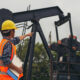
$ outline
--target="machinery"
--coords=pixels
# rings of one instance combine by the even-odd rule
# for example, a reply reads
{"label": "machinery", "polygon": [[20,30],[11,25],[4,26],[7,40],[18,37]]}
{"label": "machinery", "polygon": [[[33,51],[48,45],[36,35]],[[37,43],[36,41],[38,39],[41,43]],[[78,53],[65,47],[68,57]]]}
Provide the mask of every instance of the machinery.
{"label": "machinery", "polygon": [[[33,61],[34,51],[35,44],[36,32],[38,32],[40,36],[45,48],[47,52],[47,56],[48,55],[50,60],[53,61],[54,61],[54,59],[51,53],[51,51],[48,47],[48,44],[45,38],[44,34],[40,25],[39,20],[47,17],[55,16],[59,16],[59,21],[54,24],[56,24],[56,28],[57,40],[59,39],[58,36],[57,26],[58,26],[64,23],[69,20],[70,24],[71,36],[73,35],[72,30],[70,19],[70,15],[69,12],[67,16],[64,16],[63,11],[62,13],[61,9],[57,6],[48,8],[33,10],[29,11],[25,11],[16,13],[12,13],[10,10],[6,9],[0,9],[0,26],[4,20],[8,19],[12,20],[16,23],[28,21],[31,21],[33,24],[28,28],[32,28],[31,32],[34,32],[33,36],[31,37],[28,45],[28,50],[27,50],[25,59],[23,69],[23,77],[19,80],[31,80],[32,65]],[[26,71],[26,67],[28,67],[28,71]],[[27,64],[29,61],[29,67]],[[59,80],[58,78],[57,80]]]}
{"label": "machinery", "polygon": [[[66,80],[80,80],[80,69],[79,71],[80,63],[80,58],[79,60],[80,56],[76,55],[76,52],[79,51],[80,51],[80,42],[77,41],[77,37],[73,35],[72,26],[71,21],[71,17],[70,13],[61,20],[55,22],[56,35],[57,41],[58,42],[59,40],[59,35],[58,28],[62,25],[67,22],[69,22],[70,36],[67,38],[62,39],[60,44],[58,43],[54,43],[51,45],[51,50],[56,51],[58,55],[58,59],[55,61],[53,61],[53,80],[63,80],[61,79]],[[60,59],[60,58],[62,58],[61,62]]]}

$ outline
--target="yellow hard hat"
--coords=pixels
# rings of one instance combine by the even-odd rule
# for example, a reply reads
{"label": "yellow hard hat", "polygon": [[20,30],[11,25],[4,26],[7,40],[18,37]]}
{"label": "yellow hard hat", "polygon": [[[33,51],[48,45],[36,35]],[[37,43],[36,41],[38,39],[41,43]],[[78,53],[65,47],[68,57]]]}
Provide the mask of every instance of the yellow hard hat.
{"label": "yellow hard hat", "polygon": [[14,22],[10,20],[7,20],[3,22],[1,28],[1,30],[9,30],[13,29],[16,30],[18,28],[16,27]]}

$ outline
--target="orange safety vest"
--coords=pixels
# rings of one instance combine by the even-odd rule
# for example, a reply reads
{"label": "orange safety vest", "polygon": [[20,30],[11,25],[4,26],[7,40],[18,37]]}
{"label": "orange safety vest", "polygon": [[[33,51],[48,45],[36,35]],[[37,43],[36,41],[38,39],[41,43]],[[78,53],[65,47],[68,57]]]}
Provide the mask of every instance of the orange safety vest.
{"label": "orange safety vest", "polygon": [[[13,43],[6,39],[2,39],[1,43],[0,44],[0,55],[1,57],[3,53],[3,49],[6,43],[9,42],[12,46],[12,53],[10,59],[11,61],[16,53],[16,47]],[[7,73],[8,67],[1,64],[0,65],[0,71],[3,72]]]}
{"label": "orange safety vest", "polygon": [[[13,43],[6,39],[2,39],[1,43],[0,44],[0,56],[2,56],[4,47],[7,42],[9,42],[12,46],[12,53],[10,59],[11,61],[13,58],[15,54],[16,56],[16,47]],[[0,74],[0,80],[15,80],[13,78],[8,75],[6,75]],[[0,63],[0,72],[2,72],[7,73],[8,69],[8,67],[1,64]],[[19,75],[18,80],[23,76],[23,73]],[[0,62],[1,63],[1,60]]]}

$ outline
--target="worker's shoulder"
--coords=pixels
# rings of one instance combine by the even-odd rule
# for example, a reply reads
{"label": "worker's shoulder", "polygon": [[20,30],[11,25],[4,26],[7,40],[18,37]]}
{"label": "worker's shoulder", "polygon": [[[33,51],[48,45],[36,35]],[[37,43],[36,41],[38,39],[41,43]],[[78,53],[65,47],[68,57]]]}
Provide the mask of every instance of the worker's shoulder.
{"label": "worker's shoulder", "polygon": [[14,37],[14,38],[10,40],[14,45],[18,44],[20,41],[19,37]]}
{"label": "worker's shoulder", "polygon": [[9,42],[8,40],[4,46],[4,49],[9,48],[11,48],[12,44],[11,46],[10,40]]}

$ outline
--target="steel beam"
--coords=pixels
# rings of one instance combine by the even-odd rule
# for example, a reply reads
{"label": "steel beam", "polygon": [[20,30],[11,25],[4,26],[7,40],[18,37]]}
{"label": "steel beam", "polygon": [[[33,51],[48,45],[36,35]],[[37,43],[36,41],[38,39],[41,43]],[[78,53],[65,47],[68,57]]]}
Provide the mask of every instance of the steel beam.
{"label": "steel beam", "polygon": [[0,18],[1,22],[2,22],[7,19],[10,19],[17,23],[27,21],[36,20],[34,19],[38,20],[44,18],[53,16],[57,16],[58,14],[59,18],[63,17],[63,13],[59,7],[57,6],[53,7],[47,8],[38,9],[29,11],[26,11],[14,13],[7,9],[0,9]]}

